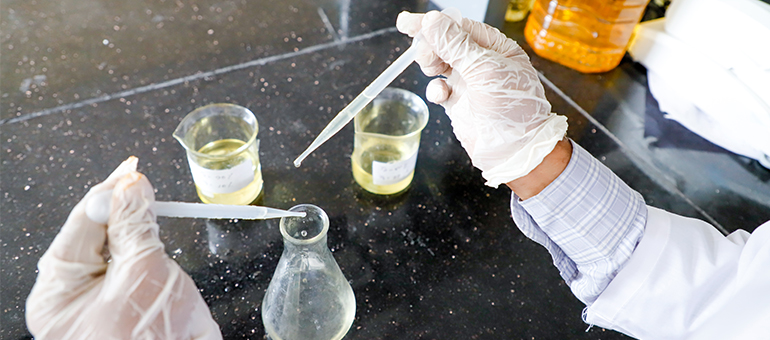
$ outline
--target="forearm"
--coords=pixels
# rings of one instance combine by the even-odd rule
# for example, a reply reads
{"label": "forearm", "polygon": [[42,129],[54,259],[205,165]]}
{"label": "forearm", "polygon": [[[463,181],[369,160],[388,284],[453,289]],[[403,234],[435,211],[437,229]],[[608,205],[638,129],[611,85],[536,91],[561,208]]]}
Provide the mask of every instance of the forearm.
{"label": "forearm", "polygon": [[572,146],[570,141],[566,137],[558,142],[551,153],[545,157],[539,165],[527,175],[507,183],[507,186],[523,200],[525,200],[538,194],[549,185],[562,173],[569,163],[572,152]]}

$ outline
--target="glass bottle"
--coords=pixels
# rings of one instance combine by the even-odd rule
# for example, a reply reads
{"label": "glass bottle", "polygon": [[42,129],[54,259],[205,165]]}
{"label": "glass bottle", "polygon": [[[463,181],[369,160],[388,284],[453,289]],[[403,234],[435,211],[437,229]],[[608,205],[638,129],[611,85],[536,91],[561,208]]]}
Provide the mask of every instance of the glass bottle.
{"label": "glass bottle", "polygon": [[269,339],[278,340],[337,340],[345,336],[352,324],[355,314],[356,303],[352,289],[333,257],[327,245],[328,217],[324,211],[315,205],[302,204],[291,208],[290,211],[306,212],[306,217],[294,217],[282,218],[280,222],[280,230],[284,240],[284,249],[274,274],[262,303],[262,320]]}
{"label": "glass bottle", "polygon": [[525,28],[525,37],[527,42],[539,56],[585,73],[595,73],[609,71],[618,65],[625,53],[634,29],[641,19],[649,0],[535,0]]}

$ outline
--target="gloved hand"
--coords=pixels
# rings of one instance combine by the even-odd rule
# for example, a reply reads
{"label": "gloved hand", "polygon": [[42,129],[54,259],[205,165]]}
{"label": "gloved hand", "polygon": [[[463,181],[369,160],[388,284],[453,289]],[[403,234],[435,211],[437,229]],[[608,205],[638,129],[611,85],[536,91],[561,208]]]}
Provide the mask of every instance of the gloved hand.
{"label": "gloved hand", "polygon": [[495,187],[523,176],[532,171],[565,135],[567,128],[566,117],[550,113],[551,106],[545,97],[543,88],[525,52],[514,42],[496,29],[485,24],[464,18],[461,25],[440,12],[433,11],[425,14],[400,13],[397,20],[397,29],[413,37],[421,31],[428,48],[423,49],[416,61],[427,76],[445,76],[431,81],[426,90],[427,99],[444,107],[452,123],[454,133],[469,155],[475,167],[480,169],[489,186]]}
{"label": "gloved hand", "polygon": [[[155,215],[149,208],[154,199],[153,189],[146,177],[136,171],[137,158],[131,157],[120,165],[104,182],[93,187],[75,207],[57,236],[38,264],[39,275],[26,303],[26,319],[29,330],[38,339],[222,339],[219,328],[191,278],[164,251],[164,247],[159,238]],[[108,190],[113,190],[109,221],[107,225],[96,223],[85,215],[86,202],[96,194]],[[106,263],[102,253],[106,240],[112,261]]]}

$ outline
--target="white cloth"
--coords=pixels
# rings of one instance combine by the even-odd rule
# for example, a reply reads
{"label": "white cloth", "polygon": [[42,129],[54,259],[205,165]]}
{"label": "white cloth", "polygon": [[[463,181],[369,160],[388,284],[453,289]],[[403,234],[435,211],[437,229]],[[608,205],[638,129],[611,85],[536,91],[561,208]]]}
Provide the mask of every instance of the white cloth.
{"label": "white cloth", "polygon": [[770,6],[758,0],[679,0],[673,2],[665,18],[641,23],[628,50],[630,55],[647,68],[649,87],[666,117],[677,121],[695,133],[728,150],[757,160],[764,166],[770,168],[770,81]]}
{"label": "white cloth", "polygon": [[644,236],[625,266],[584,314],[586,323],[617,330],[641,339],[770,339],[770,241],[770,222],[758,227],[752,234],[739,230],[726,237],[704,221],[682,217],[648,206],[648,216]]}

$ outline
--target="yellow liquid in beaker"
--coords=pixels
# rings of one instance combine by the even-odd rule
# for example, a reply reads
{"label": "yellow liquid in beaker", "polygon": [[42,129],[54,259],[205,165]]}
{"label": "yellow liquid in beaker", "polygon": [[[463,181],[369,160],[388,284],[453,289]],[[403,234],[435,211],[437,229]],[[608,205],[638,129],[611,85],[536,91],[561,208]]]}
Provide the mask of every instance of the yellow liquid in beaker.
{"label": "yellow liquid in beaker", "polygon": [[357,183],[366,190],[373,193],[386,195],[400,192],[407,188],[413,179],[414,173],[414,169],[403,179],[396,183],[384,185],[375,185],[373,179],[373,161],[381,162],[385,163],[404,160],[417,151],[418,144],[410,145],[402,140],[385,140],[379,139],[375,141],[371,140],[364,142],[360,149],[364,151],[359,152],[356,150],[351,157],[352,169],[353,176]]}
{"label": "yellow liquid in beaker", "polygon": [[[205,203],[242,205],[249,204],[255,201],[259,196],[262,190],[263,184],[263,180],[261,172],[261,165],[258,158],[253,156],[251,152],[246,151],[234,156],[223,159],[207,159],[202,157],[198,159],[197,164],[204,168],[216,170],[228,169],[250,160],[253,164],[254,178],[249,184],[239,190],[231,193],[217,194],[204,194],[200,188],[196,184],[196,190],[201,200]],[[235,151],[246,143],[236,139],[223,139],[208,143],[198,150],[200,153],[212,156],[217,156],[226,155]]]}
{"label": "yellow liquid in beaker", "polygon": [[525,19],[532,7],[534,0],[510,0],[505,16],[505,20],[509,22],[516,22],[521,21]]}

